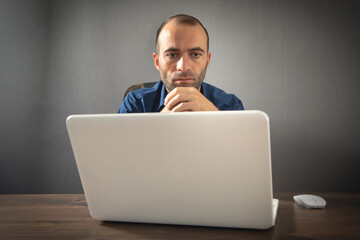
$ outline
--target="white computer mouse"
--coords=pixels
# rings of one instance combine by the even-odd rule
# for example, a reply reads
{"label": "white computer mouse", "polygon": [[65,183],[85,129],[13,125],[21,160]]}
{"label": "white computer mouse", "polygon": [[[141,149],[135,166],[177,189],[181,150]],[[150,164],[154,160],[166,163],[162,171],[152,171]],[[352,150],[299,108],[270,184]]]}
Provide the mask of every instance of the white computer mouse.
{"label": "white computer mouse", "polygon": [[295,201],[296,202],[301,205],[307,208],[323,208],[326,206],[326,202],[322,197],[314,195],[306,194],[302,194],[304,195],[298,195],[293,197]]}

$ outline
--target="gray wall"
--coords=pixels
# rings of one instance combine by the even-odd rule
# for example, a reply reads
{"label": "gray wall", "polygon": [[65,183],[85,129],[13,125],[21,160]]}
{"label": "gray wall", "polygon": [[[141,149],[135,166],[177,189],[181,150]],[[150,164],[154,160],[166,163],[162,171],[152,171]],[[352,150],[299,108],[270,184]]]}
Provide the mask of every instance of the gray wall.
{"label": "gray wall", "polygon": [[65,126],[65,120],[68,115],[78,113],[116,113],[126,89],[131,84],[161,79],[152,62],[156,30],[164,19],[178,13],[186,13],[198,17],[208,29],[210,36],[210,49],[213,55],[205,81],[235,94],[242,99],[246,109],[259,109],[267,112],[271,120],[274,191],[359,191],[360,147],[359,130],[360,24],[360,5],[358,1],[163,1],[10,1],[0,1],[0,105],[1,111],[0,128],[0,193],[79,193],[82,189]]}
{"label": "gray wall", "polygon": [[49,17],[48,10],[49,6],[46,1],[0,1],[0,110],[1,114],[0,121],[0,193],[22,193],[41,192],[39,175],[43,169],[41,162],[41,153],[43,146],[41,139],[42,135],[42,125],[44,110],[41,106],[44,90],[43,86],[47,80],[48,36],[48,21]]}

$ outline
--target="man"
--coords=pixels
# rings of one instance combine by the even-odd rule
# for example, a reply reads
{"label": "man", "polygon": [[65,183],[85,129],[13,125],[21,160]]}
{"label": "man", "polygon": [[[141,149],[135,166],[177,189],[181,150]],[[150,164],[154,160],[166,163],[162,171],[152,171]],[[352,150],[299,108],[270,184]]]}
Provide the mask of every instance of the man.
{"label": "man", "polygon": [[234,94],[228,94],[221,90],[209,84],[203,83],[205,76],[207,67],[209,66],[211,55],[209,51],[209,37],[207,31],[200,21],[191,16],[181,14],[169,18],[161,25],[157,32],[156,41],[156,53],[153,53],[155,67],[159,70],[162,81],[157,82],[152,88],[145,88],[133,91],[126,96],[121,105],[118,112],[123,113],[148,112],[163,112],[204,111],[235,110],[244,110],[242,103]]}

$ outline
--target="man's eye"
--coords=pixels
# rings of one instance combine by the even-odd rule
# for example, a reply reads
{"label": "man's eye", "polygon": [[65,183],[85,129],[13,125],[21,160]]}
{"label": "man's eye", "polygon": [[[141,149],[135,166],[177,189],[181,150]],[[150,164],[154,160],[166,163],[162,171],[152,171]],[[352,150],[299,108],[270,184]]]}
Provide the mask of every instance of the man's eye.
{"label": "man's eye", "polygon": [[175,58],[177,55],[174,53],[169,53],[166,55],[170,58]]}
{"label": "man's eye", "polygon": [[193,54],[192,52],[192,57],[194,58],[198,58],[202,55],[200,53],[194,52]]}

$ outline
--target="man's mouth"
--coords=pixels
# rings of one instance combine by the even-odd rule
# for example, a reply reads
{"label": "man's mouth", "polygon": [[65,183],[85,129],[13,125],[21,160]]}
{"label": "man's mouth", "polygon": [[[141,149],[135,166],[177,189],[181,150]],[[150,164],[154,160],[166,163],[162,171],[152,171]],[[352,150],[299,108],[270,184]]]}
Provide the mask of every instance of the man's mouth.
{"label": "man's mouth", "polygon": [[173,80],[176,82],[185,83],[193,81],[193,79],[191,78],[177,78]]}

